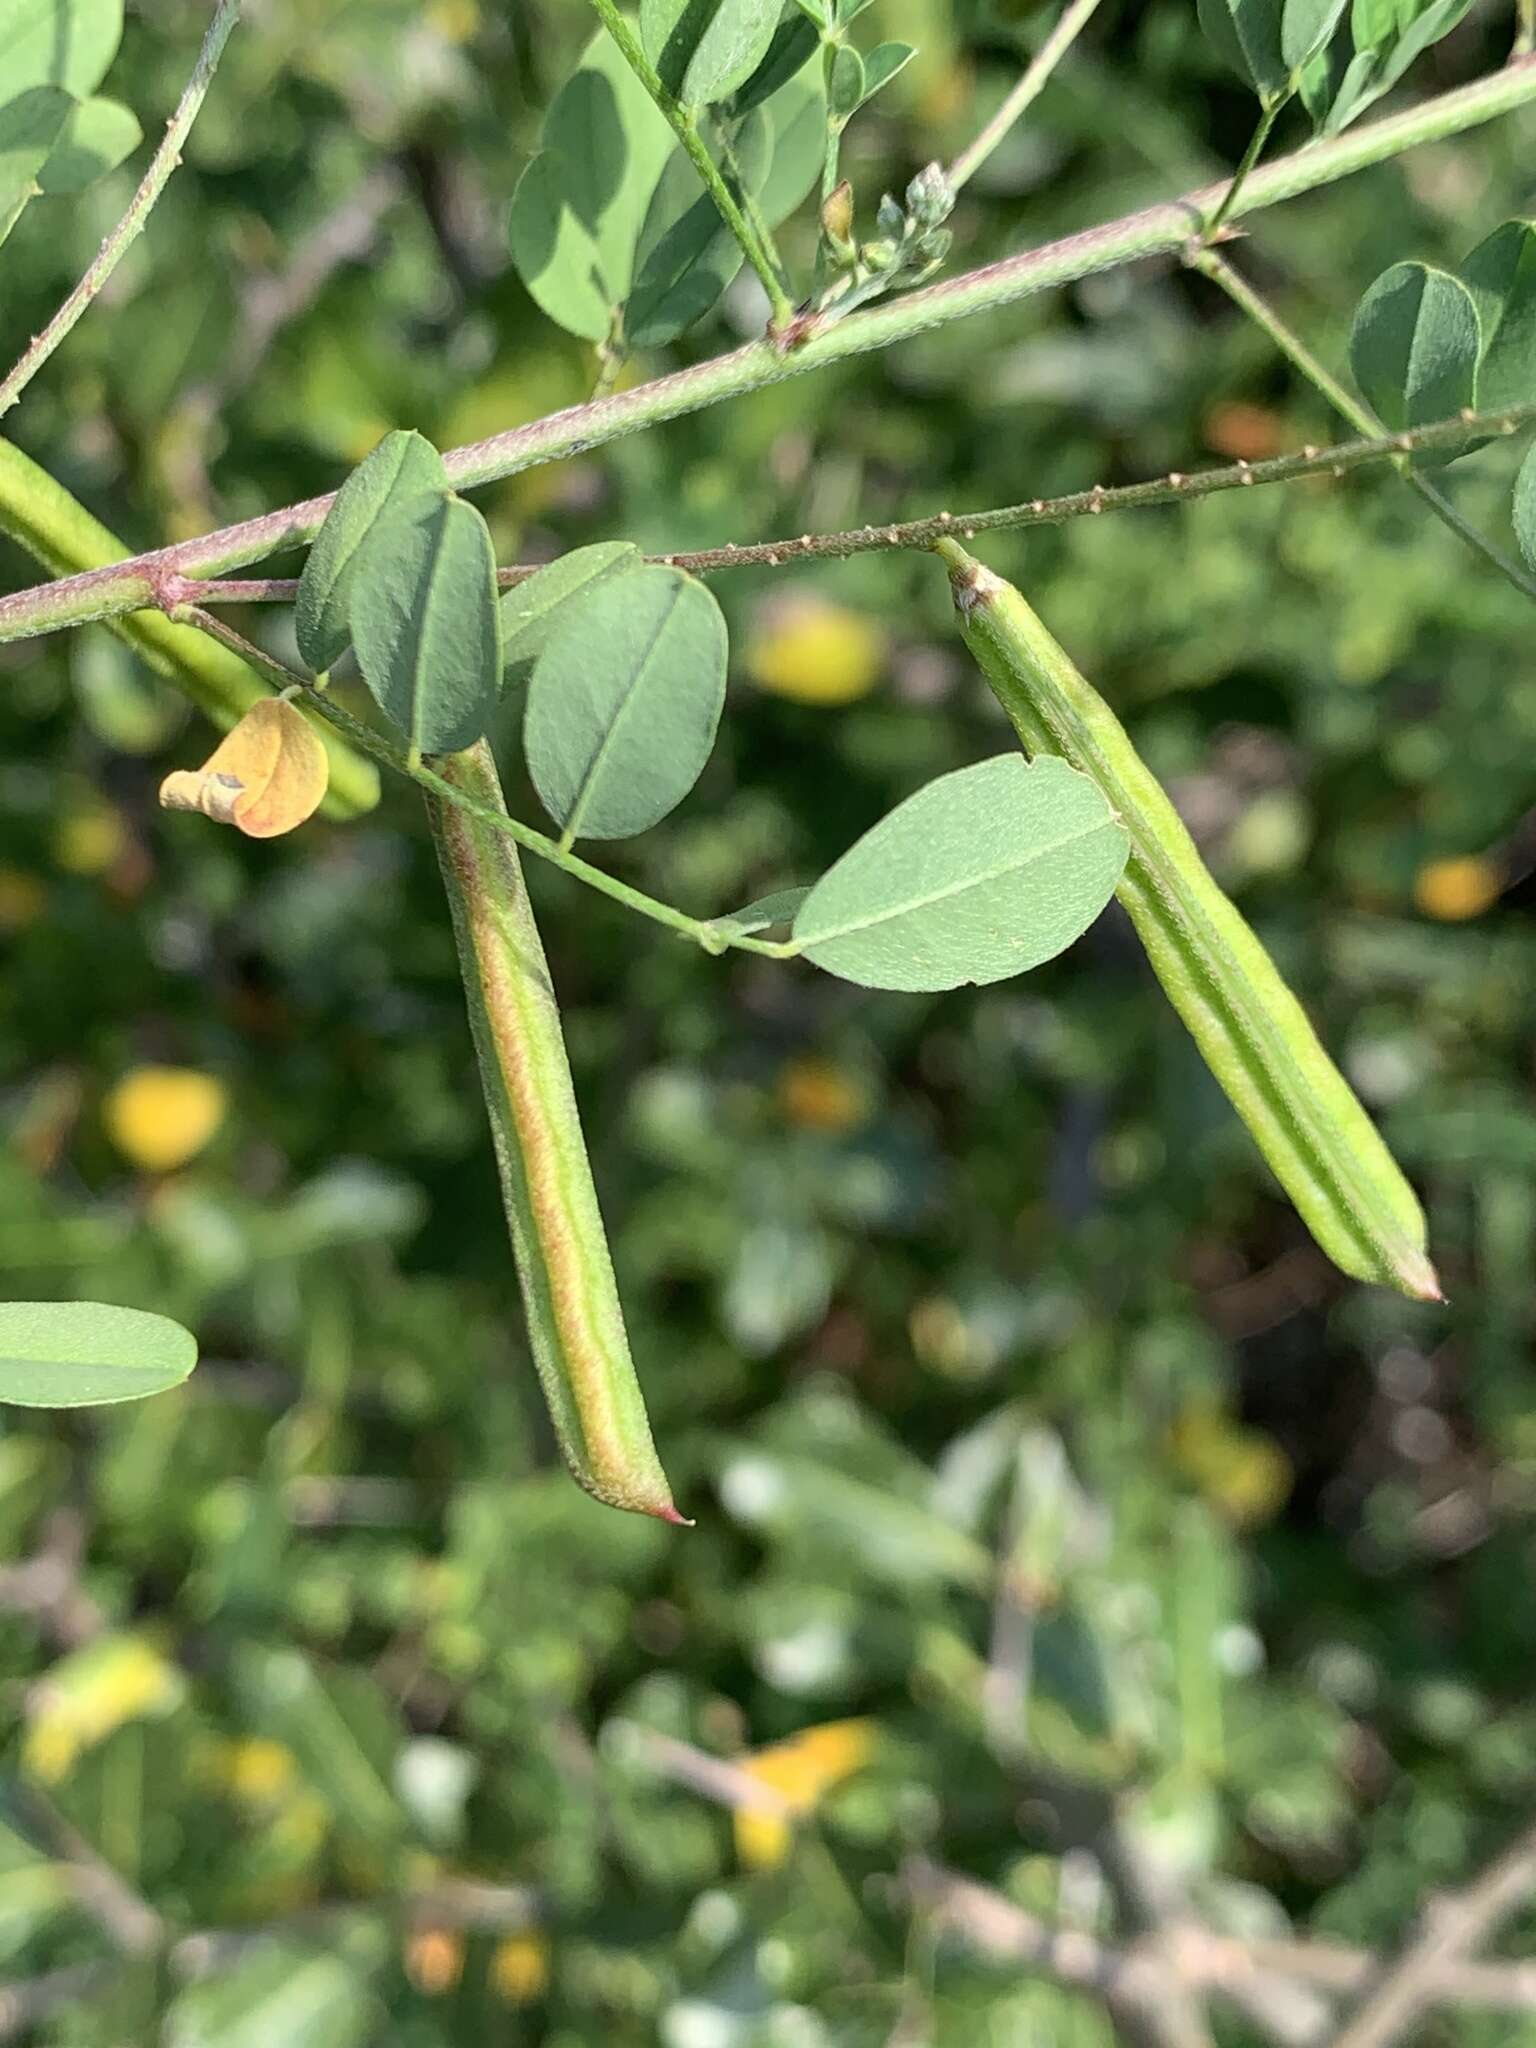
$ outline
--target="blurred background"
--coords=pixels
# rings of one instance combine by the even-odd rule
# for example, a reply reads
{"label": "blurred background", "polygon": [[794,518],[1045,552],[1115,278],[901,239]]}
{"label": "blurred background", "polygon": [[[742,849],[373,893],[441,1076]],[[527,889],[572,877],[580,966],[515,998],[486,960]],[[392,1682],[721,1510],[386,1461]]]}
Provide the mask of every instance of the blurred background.
{"label": "blurred background", "polygon": [[[1124,1941],[1161,1913],[1246,1944],[1302,1936],[1390,1952],[1431,1890],[1468,1883],[1536,1803],[1533,977],[1531,613],[1386,473],[1098,519],[986,543],[1127,722],[1425,1194],[1447,1308],[1346,1283],[1312,1246],[1163,1000],[1119,911],[1027,980],[930,998],[868,994],[791,963],[704,955],[545,868],[531,873],[640,1369],[686,1533],[596,1507],[559,1469],[530,1367],[444,907],[419,801],[393,784],[376,814],[260,846],[155,807],[159,778],[208,752],[207,727],[105,630],[0,651],[0,1285],[10,1297],[90,1297],[163,1310],[197,1330],[205,1361],[183,1390],[115,1412],[0,1417],[0,2006],[10,2038],[76,2044],[615,2043],[707,2048],[1133,2041],[1101,2005],[1005,1952],[1030,1917]],[[179,174],[107,294],[7,422],[16,440],[138,548],[330,488],[393,426],[459,443],[585,397],[595,361],[536,310],[508,265],[505,210],[548,103],[592,29],[579,0],[250,0]],[[480,492],[503,562],[619,535],[666,550],[1011,501],[1331,439],[1335,423],[1212,287],[1162,261],[1109,274]],[[628,880],[704,916],[815,875],[903,794],[1011,739],[957,642],[938,565],[902,556],[714,579],[732,626],[732,690],[718,753],[679,813],[606,857]],[[1108,0],[1044,97],[962,196],[951,268],[965,268],[1220,175],[1247,141],[1253,106],[1198,33],[1193,0]],[[1336,372],[1360,292],[1400,257],[1452,263],[1534,193],[1528,112],[1255,217],[1238,258]],[[1022,0],[875,0],[858,38],[905,37],[920,55],[850,129],[845,160],[862,210],[968,140],[1056,15]],[[128,168],[76,201],[38,200],[8,245],[0,354],[13,356],[84,266],[132,188]],[[110,88],[156,133],[191,68],[207,7],[133,0]],[[1482,5],[1413,71],[1422,96],[1503,62],[1512,10]],[[1210,2009],[1220,2042],[1326,2039],[1327,2005],[1294,1982],[1286,2000]],[[1426,2016],[1418,2039],[1483,2048],[1536,2039],[1536,2016],[1463,2005]],[[1516,451],[1494,447],[1450,473],[1457,504],[1503,539]],[[740,284],[716,317],[629,377],[735,345],[761,318]],[[781,239],[805,279],[816,225],[806,208]],[[1536,1953],[1531,1910],[1505,1930],[1504,1954]],[[509,800],[542,823],[510,747]],[[240,620],[282,651],[284,614]],[[3,546],[0,588],[38,574]]]}

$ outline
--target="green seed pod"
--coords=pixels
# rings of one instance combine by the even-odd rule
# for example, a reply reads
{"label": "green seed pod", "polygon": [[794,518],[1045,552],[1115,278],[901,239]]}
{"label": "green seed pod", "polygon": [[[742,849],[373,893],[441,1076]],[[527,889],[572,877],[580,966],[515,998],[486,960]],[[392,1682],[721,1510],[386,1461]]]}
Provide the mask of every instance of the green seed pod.
{"label": "green seed pod", "polygon": [[1420,1205],[1366,1112],[1323,1049],[1304,1011],[1241,915],[1216,885],[1167,795],[1139,758],[1121,725],[1017,591],[948,540],[937,547],[947,564],[964,637],[1028,752],[1057,754],[1093,779],[1120,816],[1132,846],[1118,892],[1169,998],[1319,1245],[1344,1272],[1427,1301],[1443,1298],[1429,1257]]}
{"label": "green seed pod", "polygon": [[[562,1451],[577,1483],[607,1504],[682,1524],[657,1457],[630,1351],[569,1071],[555,996],[514,846],[507,837],[450,802],[428,795],[428,810],[450,908],[532,1350]],[[484,741],[444,762],[442,774],[481,803],[505,810],[499,777]]]}

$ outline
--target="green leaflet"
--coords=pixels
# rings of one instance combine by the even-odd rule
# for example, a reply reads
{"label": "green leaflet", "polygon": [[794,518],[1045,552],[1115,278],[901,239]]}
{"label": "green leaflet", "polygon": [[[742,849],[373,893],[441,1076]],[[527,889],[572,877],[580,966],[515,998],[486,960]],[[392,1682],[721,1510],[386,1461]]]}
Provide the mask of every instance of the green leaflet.
{"label": "green leaflet", "polygon": [[32,1407],[71,1408],[127,1401],[162,1392],[186,1379],[197,1362],[197,1344],[192,1334],[167,1317],[134,1309],[89,1302],[55,1303],[12,1302],[0,1305],[0,1402]]}
{"label": "green leaflet", "polygon": [[580,838],[616,839],[646,831],[675,807],[699,779],[713,747],[726,689],[727,633],[718,605],[706,587],[675,568],[652,564],[604,581],[591,597],[562,611],[532,671],[524,720],[524,744],[531,777],[546,810],[562,827],[564,845]]}
{"label": "green leaflet", "polygon": [[[557,1434],[571,1472],[583,1488],[610,1505],[681,1523],[656,1453],[630,1351],[568,1067],[556,1001],[514,847],[506,837],[456,806],[429,796],[428,808],[453,923],[533,1355]],[[483,742],[444,765],[444,775],[482,803],[505,809],[491,751]]]}
{"label": "green leaflet", "polygon": [[1418,1202],[1363,1108],[1319,1042],[1302,1008],[1241,916],[1214,883],[1169,799],[1137,755],[1119,722],[1018,593],[951,542],[941,542],[965,639],[1029,752],[1058,754],[1095,780],[1130,835],[1131,854],[1119,892],[1168,996],[1318,1243],[1343,1271],[1425,1300],[1441,1299]]}
{"label": "green leaflet", "polygon": [[33,87],[0,106],[0,242],[4,241],[31,198],[41,191],[40,174],[74,104],[67,93],[47,85]]}
{"label": "green leaflet", "polygon": [[483,515],[465,500],[448,495],[423,502],[413,513],[383,520],[359,556],[349,602],[351,631],[364,680],[376,703],[408,738],[413,754],[454,752],[470,745],[486,730],[500,689],[503,661],[493,545]]}
{"label": "green leaflet", "polygon": [[142,142],[142,129],[132,109],[105,97],[94,97],[76,105],[69,114],[38,179],[43,192],[51,197],[81,191],[121,163]]}
{"label": "green leaflet", "polygon": [[371,538],[392,520],[409,517],[437,503],[451,488],[439,453],[428,440],[413,431],[397,430],[386,435],[344,481],[308,555],[296,599],[294,629],[300,652],[316,672],[328,670],[352,640],[351,587]]}
{"label": "green leaflet", "polygon": [[903,801],[850,848],[816,884],[795,916],[793,937],[813,964],[866,987],[934,992],[969,983],[984,985],[1037,967],[1076,939],[1105,907],[1126,865],[1127,837],[1091,779],[1056,758],[1027,763],[1011,751],[936,778]]}

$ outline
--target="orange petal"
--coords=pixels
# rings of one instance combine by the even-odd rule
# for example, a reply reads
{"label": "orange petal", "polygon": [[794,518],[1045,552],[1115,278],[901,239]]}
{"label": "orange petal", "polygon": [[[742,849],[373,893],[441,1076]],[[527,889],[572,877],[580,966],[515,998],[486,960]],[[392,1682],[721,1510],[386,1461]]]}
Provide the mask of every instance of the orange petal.
{"label": "orange petal", "polygon": [[293,705],[276,697],[254,703],[199,771],[181,771],[166,778],[160,790],[160,803],[169,808],[198,810],[218,822],[231,823],[248,836],[265,838],[291,831],[311,817],[327,793],[328,761],[322,742],[312,726]]}

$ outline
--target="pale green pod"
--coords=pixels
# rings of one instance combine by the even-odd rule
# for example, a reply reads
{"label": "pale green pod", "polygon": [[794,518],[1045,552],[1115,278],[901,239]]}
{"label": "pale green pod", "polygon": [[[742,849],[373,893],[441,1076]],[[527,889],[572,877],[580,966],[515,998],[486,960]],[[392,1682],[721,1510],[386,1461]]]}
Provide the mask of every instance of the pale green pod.
{"label": "pale green pod", "polygon": [[[570,1075],[556,1001],[514,845],[508,837],[449,801],[428,794],[427,803],[455,932],[468,1008],[533,1354],[562,1451],[577,1483],[606,1504],[682,1523],[656,1453],[631,1355]],[[479,803],[505,811],[499,776],[484,741],[444,762],[441,773]]]}
{"label": "pale green pod", "polygon": [[1131,852],[1117,895],[1129,914],[1165,991],[1318,1244],[1344,1272],[1427,1301],[1444,1298],[1426,1249],[1425,1219],[1417,1199],[1361,1104],[1325,1051],[1302,1007],[1241,915],[1216,885],[1168,797],[1135,752],[1122,726],[1018,592],[948,540],[937,547],[947,564],[964,637],[1028,751],[1057,754],[1096,781],[1130,835]]}

